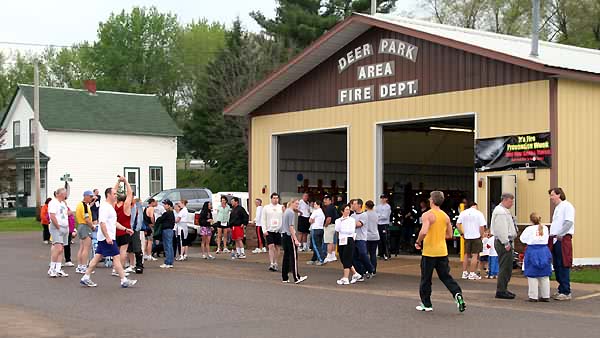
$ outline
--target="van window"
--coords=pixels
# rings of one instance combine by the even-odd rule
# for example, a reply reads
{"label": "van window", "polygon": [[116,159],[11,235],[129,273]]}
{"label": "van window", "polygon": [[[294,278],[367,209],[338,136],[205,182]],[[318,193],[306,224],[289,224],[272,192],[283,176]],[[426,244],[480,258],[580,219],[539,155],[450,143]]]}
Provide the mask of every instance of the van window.
{"label": "van window", "polygon": [[167,199],[171,200],[172,201],[180,201],[181,199],[180,192],[178,191],[172,191],[167,195]]}
{"label": "van window", "polygon": [[197,190],[196,192],[198,195],[198,199],[208,199],[210,198],[208,193],[204,190]]}
{"label": "van window", "polygon": [[195,190],[184,190],[180,192],[181,196],[182,199],[191,200],[199,199],[198,198]]}

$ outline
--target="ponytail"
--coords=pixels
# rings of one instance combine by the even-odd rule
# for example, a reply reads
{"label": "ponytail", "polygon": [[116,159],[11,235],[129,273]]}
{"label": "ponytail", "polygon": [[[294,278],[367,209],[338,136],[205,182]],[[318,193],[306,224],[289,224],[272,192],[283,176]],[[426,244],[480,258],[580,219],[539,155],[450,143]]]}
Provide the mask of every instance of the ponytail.
{"label": "ponytail", "polygon": [[541,215],[540,217],[537,213],[533,212],[530,216],[530,221],[531,221],[533,225],[538,225],[538,232],[540,236],[543,236],[544,232],[544,227],[541,223]]}

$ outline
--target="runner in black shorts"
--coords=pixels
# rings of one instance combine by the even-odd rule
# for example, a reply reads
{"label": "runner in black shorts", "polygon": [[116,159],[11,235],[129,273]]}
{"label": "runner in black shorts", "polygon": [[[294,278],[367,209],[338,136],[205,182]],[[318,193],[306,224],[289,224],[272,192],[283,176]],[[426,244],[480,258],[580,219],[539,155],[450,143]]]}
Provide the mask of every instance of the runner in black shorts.
{"label": "runner in black shorts", "polygon": [[304,193],[301,200],[299,201],[299,205],[298,212],[299,210],[298,219],[298,240],[300,243],[299,252],[308,251],[309,247],[307,242],[308,236],[310,232],[310,223],[309,219],[311,214],[311,211],[309,203],[309,197],[308,193]]}

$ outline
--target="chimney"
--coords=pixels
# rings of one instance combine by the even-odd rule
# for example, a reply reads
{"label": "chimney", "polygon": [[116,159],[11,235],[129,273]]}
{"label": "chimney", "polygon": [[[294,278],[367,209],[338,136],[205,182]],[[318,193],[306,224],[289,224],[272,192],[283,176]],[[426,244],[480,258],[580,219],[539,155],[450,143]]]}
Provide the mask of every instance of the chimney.
{"label": "chimney", "polygon": [[540,10],[540,0],[532,0],[532,6],[533,4],[532,13],[532,21],[531,44],[531,51],[530,56],[534,57],[538,57],[539,53],[539,32]]}
{"label": "chimney", "polygon": [[96,95],[96,81],[92,79],[90,80],[85,80],[84,83],[84,87],[86,88],[90,95]]}

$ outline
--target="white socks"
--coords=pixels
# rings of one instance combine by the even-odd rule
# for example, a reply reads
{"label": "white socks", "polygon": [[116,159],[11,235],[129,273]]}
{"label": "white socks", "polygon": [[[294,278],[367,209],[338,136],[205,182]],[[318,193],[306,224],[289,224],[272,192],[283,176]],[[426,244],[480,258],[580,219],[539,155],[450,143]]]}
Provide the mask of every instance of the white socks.
{"label": "white socks", "polygon": [[61,271],[61,267],[62,263],[60,262],[56,262],[55,265],[55,271]]}

